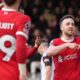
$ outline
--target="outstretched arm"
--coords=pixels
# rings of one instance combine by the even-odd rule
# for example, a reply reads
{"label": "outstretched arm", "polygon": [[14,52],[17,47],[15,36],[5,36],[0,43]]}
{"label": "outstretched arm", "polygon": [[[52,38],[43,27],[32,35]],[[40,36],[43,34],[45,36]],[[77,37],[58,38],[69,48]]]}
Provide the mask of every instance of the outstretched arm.
{"label": "outstretched arm", "polygon": [[26,46],[26,58],[29,58],[33,56],[36,52],[38,48],[39,47],[35,47],[31,48],[28,46]]}
{"label": "outstretched arm", "polygon": [[35,44],[33,48],[30,48],[27,44],[26,47],[26,57],[29,58],[33,56],[36,52],[41,43],[41,38],[39,37],[37,37],[35,41]]}

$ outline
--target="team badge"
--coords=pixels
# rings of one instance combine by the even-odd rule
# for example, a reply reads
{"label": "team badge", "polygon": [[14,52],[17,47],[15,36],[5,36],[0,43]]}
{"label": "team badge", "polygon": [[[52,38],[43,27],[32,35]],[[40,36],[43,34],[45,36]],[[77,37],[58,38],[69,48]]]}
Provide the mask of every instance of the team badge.
{"label": "team badge", "polygon": [[26,23],[25,26],[24,30],[23,30],[28,36],[31,25],[31,22],[30,21]]}

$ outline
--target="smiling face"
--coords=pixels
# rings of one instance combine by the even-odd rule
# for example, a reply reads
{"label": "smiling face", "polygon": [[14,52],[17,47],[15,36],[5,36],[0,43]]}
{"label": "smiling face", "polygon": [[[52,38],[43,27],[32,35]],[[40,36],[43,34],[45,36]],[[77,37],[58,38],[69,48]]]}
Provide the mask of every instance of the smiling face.
{"label": "smiling face", "polygon": [[68,18],[64,19],[61,23],[61,28],[60,26],[62,33],[63,34],[64,34],[68,36],[73,36],[75,32],[75,25],[74,20],[70,18]]}

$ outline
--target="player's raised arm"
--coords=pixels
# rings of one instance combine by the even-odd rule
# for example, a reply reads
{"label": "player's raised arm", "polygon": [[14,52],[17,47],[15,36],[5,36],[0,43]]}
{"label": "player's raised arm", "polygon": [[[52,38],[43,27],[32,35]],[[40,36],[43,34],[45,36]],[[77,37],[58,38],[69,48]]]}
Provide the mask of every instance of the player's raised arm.
{"label": "player's raised arm", "polygon": [[26,58],[29,58],[34,55],[41,43],[41,38],[40,37],[36,37],[35,43],[34,47],[30,48],[28,45],[27,43],[26,45]]}

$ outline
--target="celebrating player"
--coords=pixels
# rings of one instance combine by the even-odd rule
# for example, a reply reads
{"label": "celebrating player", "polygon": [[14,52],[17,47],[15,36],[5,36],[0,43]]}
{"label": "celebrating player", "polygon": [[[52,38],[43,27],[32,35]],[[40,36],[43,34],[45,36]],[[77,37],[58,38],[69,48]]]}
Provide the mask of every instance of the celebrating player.
{"label": "celebrating player", "polygon": [[74,17],[70,15],[67,15],[63,17],[62,18],[60,21],[60,28],[62,32],[61,37],[56,39],[52,40],[51,45],[47,50],[47,52],[46,50],[48,56],[53,56],[53,60],[55,68],[54,73],[54,80],[80,80],[80,75],[79,77],[80,73],[80,44],[79,46],[80,42],[80,37],[74,37],[75,31],[75,22]]}
{"label": "celebrating player", "polygon": [[27,48],[25,44],[26,44],[28,38],[29,30],[31,25],[31,21],[30,17],[19,12],[18,13],[19,6],[21,2],[21,0],[2,0],[4,1],[4,5],[1,11],[0,12],[0,79],[3,80],[26,80],[27,76],[26,78],[26,52],[27,54],[26,50]]}

